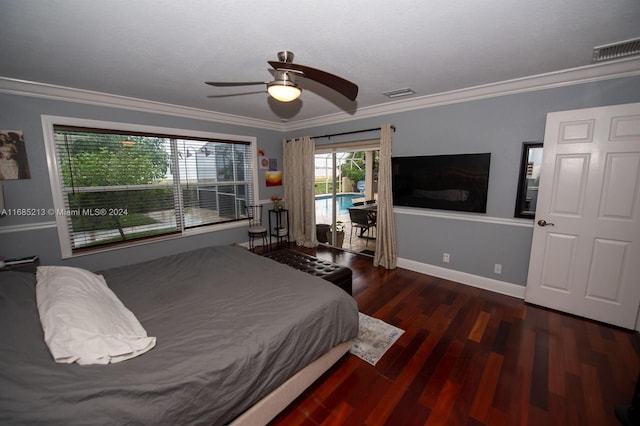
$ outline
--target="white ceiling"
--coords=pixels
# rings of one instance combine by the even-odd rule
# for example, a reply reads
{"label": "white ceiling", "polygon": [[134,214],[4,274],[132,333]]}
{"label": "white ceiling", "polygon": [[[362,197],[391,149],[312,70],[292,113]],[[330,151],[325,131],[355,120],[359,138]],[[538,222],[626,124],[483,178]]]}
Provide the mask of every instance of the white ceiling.
{"label": "white ceiling", "polygon": [[[594,46],[640,37],[640,0],[425,0],[421,1],[395,0],[276,0],[108,0],[0,0],[0,77],[18,79],[118,95],[280,123],[307,120],[339,113],[355,114],[364,108],[391,102],[382,92],[408,87],[416,92],[413,98],[589,65]],[[324,87],[307,81],[303,82],[302,98],[290,104],[277,103],[264,93],[215,98],[209,96],[262,90],[261,85],[241,88],[217,88],[205,85],[203,81],[267,81],[271,77],[267,60],[276,60],[276,52],[284,49],[295,52],[295,62],[331,72],[359,84],[360,90],[355,103]]]}

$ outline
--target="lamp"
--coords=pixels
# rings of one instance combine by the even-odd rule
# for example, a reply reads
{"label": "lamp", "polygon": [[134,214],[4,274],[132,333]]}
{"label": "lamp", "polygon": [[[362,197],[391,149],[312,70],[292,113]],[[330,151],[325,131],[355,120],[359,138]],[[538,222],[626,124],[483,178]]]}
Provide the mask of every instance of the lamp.
{"label": "lamp", "polygon": [[287,71],[275,70],[275,80],[267,84],[267,92],[275,99],[282,102],[290,102],[296,99],[300,96],[302,91],[297,85],[290,74]]}

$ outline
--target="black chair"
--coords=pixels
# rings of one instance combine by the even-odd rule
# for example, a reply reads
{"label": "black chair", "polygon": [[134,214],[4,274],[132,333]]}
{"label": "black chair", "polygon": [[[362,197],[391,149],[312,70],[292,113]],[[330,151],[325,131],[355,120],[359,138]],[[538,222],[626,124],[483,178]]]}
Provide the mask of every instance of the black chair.
{"label": "black chair", "polygon": [[255,206],[246,206],[246,214],[249,221],[248,236],[249,234],[249,248],[252,253],[255,249],[255,239],[262,238],[263,246],[267,247],[267,229],[262,223],[262,205]]}
{"label": "black chair", "polygon": [[351,222],[350,241],[351,244],[354,229],[359,229],[359,236],[362,237],[366,231],[367,236],[364,238],[367,238],[365,246],[368,246],[368,241],[370,237],[370,230],[376,226],[375,222],[372,219],[371,215],[371,211],[359,208],[348,208]]}

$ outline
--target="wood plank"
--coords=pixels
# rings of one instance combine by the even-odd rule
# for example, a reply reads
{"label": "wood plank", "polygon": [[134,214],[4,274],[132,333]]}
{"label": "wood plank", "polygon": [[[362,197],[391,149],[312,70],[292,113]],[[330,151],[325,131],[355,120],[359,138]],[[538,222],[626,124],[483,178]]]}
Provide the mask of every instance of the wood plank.
{"label": "wood plank", "polygon": [[566,398],[559,396],[555,394],[551,393],[549,396],[549,426],[565,426],[574,423],[570,423],[567,418],[566,402]]}
{"label": "wood plank", "polygon": [[396,425],[419,424],[422,426],[431,413],[431,409],[420,403],[419,398],[423,389],[427,384],[427,380],[423,375],[418,374],[396,405],[385,424]]}
{"label": "wood plank", "polygon": [[508,412],[510,425],[525,425],[529,414],[533,364],[535,339],[535,331],[525,328],[522,334],[522,339],[518,348],[518,354],[511,355],[517,357],[518,361],[516,379],[517,386],[511,385],[511,392],[510,401]]}
{"label": "wood plank", "polygon": [[452,375],[452,381],[460,380],[461,387],[455,404],[448,420],[450,424],[464,424],[475,423],[475,419],[470,417],[470,413],[475,397],[479,393],[484,393],[485,389],[481,387],[481,379],[489,354],[488,350],[478,346],[475,342],[467,341],[462,355],[454,368],[454,372]]}
{"label": "wood plank", "polygon": [[481,340],[490,318],[490,315],[486,312],[480,312],[475,322],[471,331],[468,336],[468,339],[480,343]]}
{"label": "wood plank", "polygon": [[448,419],[456,400],[460,390],[460,386],[452,381],[447,381],[442,388],[431,414],[424,425],[429,426],[436,426],[448,424]]}
{"label": "wood plank", "polygon": [[561,320],[559,314],[552,312],[549,318],[549,327],[548,376],[548,390],[550,394],[554,394],[563,397],[566,395],[565,367],[565,359],[564,346],[562,340]]}
{"label": "wood plank", "polygon": [[476,392],[473,404],[470,412],[470,416],[482,422],[487,422],[489,416],[491,405],[501,371],[503,360],[503,356],[494,352],[490,353],[482,375],[479,387],[482,391]]}
{"label": "wood plank", "polygon": [[443,387],[450,381],[450,375],[454,365],[462,351],[463,347],[463,343],[457,340],[453,340],[448,346],[446,350],[433,373],[429,375],[429,379],[419,398],[419,402],[424,405],[431,408],[435,408],[438,400],[441,395]]}
{"label": "wood plank", "polygon": [[549,351],[548,334],[542,331],[535,332],[535,342],[533,362],[532,381],[530,400],[531,405],[546,411],[548,407],[549,381]]}
{"label": "wood plank", "polygon": [[607,415],[604,411],[603,396],[603,390],[599,382],[596,369],[592,366],[584,363],[581,366],[582,387],[586,409],[586,416],[588,421],[587,425],[599,426],[608,424]]}
{"label": "wood plank", "polygon": [[375,368],[368,365],[363,365],[359,372],[363,375],[363,381],[365,375],[370,377],[370,380],[366,382],[367,386],[360,387],[359,389],[351,389],[347,400],[354,409],[346,420],[344,424],[362,425],[380,400],[384,399],[392,381],[375,371]]}
{"label": "wood plank", "polygon": [[339,402],[337,406],[333,409],[332,409],[330,414],[320,425],[327,426],[341,426],[345,424],[345,421],[353,411],[353,407],[348,404],[344,402]]}
{"label": "wood plank", "polygon": [[564,370],[569,374],[577,376],[581,375],[580,368],[580,358],[578,354],[579,348],[575,332],[572,328],[564,326],[562,328],[562,341],[564,357]]}

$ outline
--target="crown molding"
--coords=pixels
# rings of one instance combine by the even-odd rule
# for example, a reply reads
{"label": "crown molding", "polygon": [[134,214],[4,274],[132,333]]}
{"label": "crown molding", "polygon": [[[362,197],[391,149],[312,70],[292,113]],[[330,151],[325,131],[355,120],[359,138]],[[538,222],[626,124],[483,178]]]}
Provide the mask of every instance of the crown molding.
{"label": "crown molding", "polygon": [[290,131],[328,125],[414,110],[422,109],[457,103],[521,93],[569,86],[610,79],[640,75],[640,57],[634,57],[547,73],[457,90],[430,95],[420,96],[372,106],[360,108],[352,114],[342,112],[315,118],[287,123],[286,130]]}
{"label": "crown molding", "polygon": [[264,120],[259,120],[241,116],[164,103],[129,97],[48,84],[4,77],[0,77],[0,93],[12,94],[79,103],[110,107],[122,108],[144,112],[162,114],[199,120],[219,122],[236,125],[285,132],[283,124]]}
{"label": "crown molding", "polygon": [[3,77],[0,77],[0,93],[5,93],[110,107],[114,107],[208,121],[212,121],[281,132],[287,132],[369,118],[403,112],[520,93],[568,86],[610,79],[640,75],[640,57],[634,57],[584,66],[495,83],[435,94],[416,97],[357,109],[353,114],[342,112],[309,119],[280,123],[170,104],[98,92]]}

